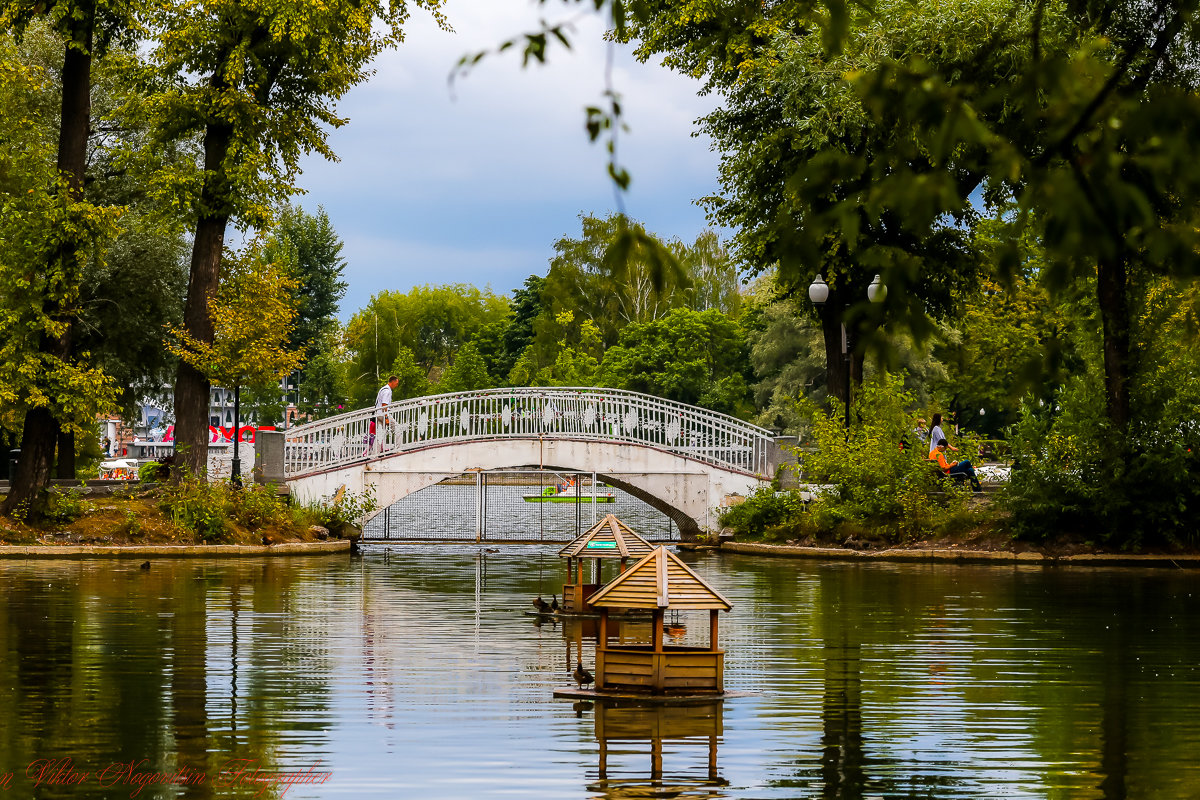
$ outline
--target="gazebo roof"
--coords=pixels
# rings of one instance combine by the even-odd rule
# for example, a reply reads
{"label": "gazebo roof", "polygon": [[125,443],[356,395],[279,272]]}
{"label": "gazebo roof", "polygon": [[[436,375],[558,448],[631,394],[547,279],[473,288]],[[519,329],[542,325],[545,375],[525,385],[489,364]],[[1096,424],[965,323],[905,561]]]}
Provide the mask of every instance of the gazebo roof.
{"label": "gazebo roof", "polygon": [[731,610],[731,604],[679,559],[675,554],[660,546],[588,598],[588,604],[595,607],[653,609]]}
{"label": "gazebo roof", "polygon": [[561,558],[578,558],[639,559],[653,551],[654,546],[634,532],[614,515],[609,514],[558,552]]}

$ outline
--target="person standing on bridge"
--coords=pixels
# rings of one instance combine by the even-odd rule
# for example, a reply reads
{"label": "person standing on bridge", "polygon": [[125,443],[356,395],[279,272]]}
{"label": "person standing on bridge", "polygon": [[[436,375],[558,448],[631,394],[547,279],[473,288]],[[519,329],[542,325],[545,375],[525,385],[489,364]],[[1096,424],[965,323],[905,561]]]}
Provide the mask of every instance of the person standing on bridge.
{"label": "person standing on bridge", "polygon": [[[388,407],[392,400],[393,390],[397,387],[399,380],[397,376],[393,375],[388,378],[387,383],[380,388],[375,399],[374,414],[369,426],[368,455],[375,452],[374,446],[376,438],[377,424],[391,425],[392,421],[387,413]],[[383,436],[386,437],[386,431]]]}

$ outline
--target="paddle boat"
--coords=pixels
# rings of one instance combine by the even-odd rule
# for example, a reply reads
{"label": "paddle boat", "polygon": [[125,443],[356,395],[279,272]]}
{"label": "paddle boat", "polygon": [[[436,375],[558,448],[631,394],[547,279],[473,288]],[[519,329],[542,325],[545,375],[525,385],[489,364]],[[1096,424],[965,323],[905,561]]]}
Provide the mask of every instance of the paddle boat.
{"label": "paddle boat", "polygon": [[523,494],[524,502],[577,503],[615,503],[615,493],[611,490],[604,491],[599,489],[597,485],[592,486],[590,490],[584,490],[576,480],[568,480],[554,486],[547,487],[539,494]]}

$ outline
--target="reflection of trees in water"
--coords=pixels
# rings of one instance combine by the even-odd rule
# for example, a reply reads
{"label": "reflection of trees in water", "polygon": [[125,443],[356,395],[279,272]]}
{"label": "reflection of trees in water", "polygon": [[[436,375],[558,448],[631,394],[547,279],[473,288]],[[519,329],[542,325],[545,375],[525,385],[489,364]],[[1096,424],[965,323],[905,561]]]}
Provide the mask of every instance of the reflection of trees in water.
{"label": "reflection of trees in water", "polygon": [[1103,779],[1100,785],[1104,800],[1125,800],[1128,768],[1128,713],[1127,696],[1130,679],[1130,651],[1126,626],[1123,620],[1117,620],[1116,625],[1117,630],[1103,653],[1104,666],[1101,708],[1101,771]]}
{"label": "reflection of trees in water", "polygon": [[[13,771],[12,796],[126,798],[134,786],[109,771],[109,787],[101,786],[97,775],[113,764],[132,764],[136,773],[173,773],[182,768],[205,774],[205,780],[172,789],[150,786],[140,796],[176,796],[190,798],[276,796],[253,785],[219,788],[211,782],[228,758],[249,758],[265,771],[279,770],[282,734],[294,735],[301,710],[309,720],[327,704],[329,666],[287,642],[312,639],[287,612],[299,590],[298,571],[231,562],[219,566],[189,561],[155,561],[147,571],[131,560],[82,564],[12,565],[5,570],[5,601],[0,604],[0,702],[5,719],[0,728],[0,773]],[[81,787],[33,787],[24,770],[35,759],[67,759],[90,778]],[[304,673],[298,689],[288,687],[282,675]],[[258,608],[243,608],[247,595]],[[257,709],[240,721],[244,709]],[[309,759],[308,751],[294,757]]]}
{"label": "reflection of trees in water", "polygon": [[824,781],[823,797],[840,799],[859,798],[865,783],[862,722],[860,649],[843,625],[838,633],[825,640],[823,723],[821,770]]}

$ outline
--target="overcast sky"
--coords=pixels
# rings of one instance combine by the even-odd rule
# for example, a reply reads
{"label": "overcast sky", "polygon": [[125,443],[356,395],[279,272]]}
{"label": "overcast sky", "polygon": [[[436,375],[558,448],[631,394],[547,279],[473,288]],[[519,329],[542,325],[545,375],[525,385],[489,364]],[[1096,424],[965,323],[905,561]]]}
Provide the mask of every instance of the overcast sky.
{"label": "overcast sky", "polygon": [[[604,214],[616,208],[603,145],[587,142],[583,108],[602,101],[606,46],[601,18],[551,0],[543,7],[526,0],[447,0],[446,12],[455,32],[441,32],[423,11],[415,11],[404,46],[377,59],[375,76],[351,92],[338,108],[349,124],[331,134],[331,143],[341,162],[307,159],[300,182],[308,193],[297,200],[310,211],[323,204],[344,244],[349,289],[340,309],[345,320],[382,289],[406,291],[419,284],[471,283],[506,294],[534,273],[545,275],[555,239],[578,234],[580,213]],[[620,139],[620,159],[634,175],[625,210],[658,235],[690,241],[705,228],[704,213],[692,201],[716,191],[716,159],[706,138],[693,138],[694,123],[715,101],[697,96],[697,83],[656,65],[639,65],[625,48],[618,48],[614,77],[631,130]],[[519,33],[536,29],[540,17],[578,19],[572,52],[554,48],[548,65],[521,69],[519,53],[487,58],[451,89],[447,78],[461,54],[491,47]]]}

